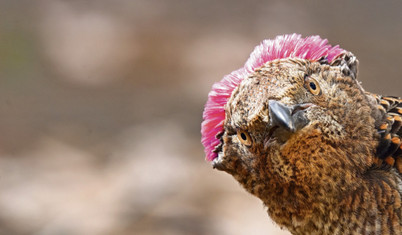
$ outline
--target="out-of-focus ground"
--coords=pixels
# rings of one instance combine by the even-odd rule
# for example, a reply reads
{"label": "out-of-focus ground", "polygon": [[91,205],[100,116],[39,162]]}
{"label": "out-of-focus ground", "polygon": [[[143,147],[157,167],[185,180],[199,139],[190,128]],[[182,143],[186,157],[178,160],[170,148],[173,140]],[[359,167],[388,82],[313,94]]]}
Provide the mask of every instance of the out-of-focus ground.
{"label": "out-of-focus ground", "polygon": [[244,191],[229,175],[216,171],[205,161],[199,133],[203,107],[212,84],[243,64],[254,47],[263,39],[286,33],[318,34],[356,54],[360,61],[360,79],[367,90],[380,93],[401,96],[402,18],[402,2],[398,1],[279,1],[192,1],[164,0],[72,1],[53,0],[45,1],[0,1],[0,234],[229,234],[287,234],[271,222],[261,202]]}

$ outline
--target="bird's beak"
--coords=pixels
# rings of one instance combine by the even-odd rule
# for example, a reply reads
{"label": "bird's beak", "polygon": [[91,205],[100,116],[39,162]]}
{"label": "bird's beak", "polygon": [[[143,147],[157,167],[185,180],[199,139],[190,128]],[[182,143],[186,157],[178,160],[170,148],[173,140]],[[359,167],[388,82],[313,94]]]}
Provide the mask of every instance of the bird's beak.
{"label": "bird's beak", "polygon": [[288,106],[278,101],[274,100],[269,100],[269,106],[270,126],[276,126],[281,127],[288,131],[293,133],[307,125],[309,121],[304,114],[304,110],[313,105],[314,104],[300,104]]}

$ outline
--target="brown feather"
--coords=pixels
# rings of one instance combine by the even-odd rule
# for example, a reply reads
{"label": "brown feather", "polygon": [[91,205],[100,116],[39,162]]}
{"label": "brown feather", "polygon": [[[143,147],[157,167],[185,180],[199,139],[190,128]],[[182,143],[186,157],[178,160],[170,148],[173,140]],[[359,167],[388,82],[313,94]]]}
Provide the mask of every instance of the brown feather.
{"label": "brown feather", "polygon": [[402,100],[396,97],[375,95],[368,93],[366,94],[371,95],[376,98],[376,99],[379,104],[385,111],[380,125],[376,127],[380,136],[380,142],[378,146],[376,157],[380,158],[374,162],[378,163],[385,164],[392,166],[402,175],[402,167],[398,159],[402,158],[401,144],[402,132],[401,128],[402,122],[402,115],[399,111],[402,105]]}

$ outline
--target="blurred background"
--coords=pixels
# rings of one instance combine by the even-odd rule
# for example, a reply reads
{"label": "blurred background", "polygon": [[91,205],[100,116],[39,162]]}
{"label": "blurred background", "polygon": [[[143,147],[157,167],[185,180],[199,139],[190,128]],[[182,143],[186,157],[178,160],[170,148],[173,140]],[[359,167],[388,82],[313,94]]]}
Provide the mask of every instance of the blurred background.
{"label": "blurred background", "polygon": [[255,46],[262,40],[281,34],[297,32],[305,36],[318,34],[356,55],[360,61],[359,78],[366,90],[383,94],[401,96],[402,26],[402,1],[279,1],[146,0],[50,1],[2,0],[0,4],[0,234],[221,234],[287,234],[269,219],[261,202],[244,191],[228,174],[216,171],[205,160],[200,138],[200,126],[203,107],[212,84],[218,81],[226,74],[242,66]]}

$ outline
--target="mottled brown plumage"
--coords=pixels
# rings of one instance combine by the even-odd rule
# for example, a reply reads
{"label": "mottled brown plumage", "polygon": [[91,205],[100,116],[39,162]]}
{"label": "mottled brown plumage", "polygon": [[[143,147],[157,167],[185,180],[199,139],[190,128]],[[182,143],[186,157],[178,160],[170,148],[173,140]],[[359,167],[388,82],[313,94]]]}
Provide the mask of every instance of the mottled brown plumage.
{"label": "mottled brown plumage", "polygon": [[214,168],[230,173],[250,193],[260,198],[267,207],[269,215],[274,221],[294,234],[402,234],[402,158],[401,135],[402,100],[394,97],[384,97],[366,92],[356,79],[358,60],[350,53],[346,52],[330,63],[324,59],[315,62],[303,59],[289,58],[269,61],[242,81],[234,91],[225,107],[224,131],[218,136],[222,142],[215,149],[219,156],[213,160]]}

